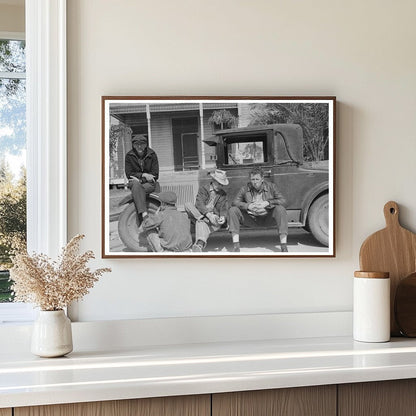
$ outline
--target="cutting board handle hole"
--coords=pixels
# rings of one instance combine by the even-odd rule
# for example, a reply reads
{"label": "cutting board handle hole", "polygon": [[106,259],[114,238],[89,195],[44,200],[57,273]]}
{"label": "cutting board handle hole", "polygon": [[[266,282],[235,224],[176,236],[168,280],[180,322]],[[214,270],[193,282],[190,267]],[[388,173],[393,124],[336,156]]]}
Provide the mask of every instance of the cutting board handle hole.
{"label": "cutting board handle hole", "polygon": [[388,201],[384,206],[383,210],[386,223],[387,226],[396,226],[400,225],[398,220],[399,214],[399,208],[398,204],[394,201]]}

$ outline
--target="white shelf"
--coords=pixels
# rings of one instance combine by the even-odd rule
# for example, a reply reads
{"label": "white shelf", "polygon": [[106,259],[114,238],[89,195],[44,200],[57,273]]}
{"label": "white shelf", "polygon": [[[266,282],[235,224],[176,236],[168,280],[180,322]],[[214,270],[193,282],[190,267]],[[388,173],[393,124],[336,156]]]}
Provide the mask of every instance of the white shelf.
{"label": "white shelf", "polygon": [[88,350],[71,353],[68,357],[57,359],[42,359],[34,357],[28,352],[9,352],[0,355],[0,407],[7,407],[150,397],[197,394],[331,384],[410,378],[416,377],[416,340],[397,338],[388,343],[368,344],[355,342],[349,337],[332,337],[300,339],[218,342],[191,344],[154,346],[146,345],[115,350]]}

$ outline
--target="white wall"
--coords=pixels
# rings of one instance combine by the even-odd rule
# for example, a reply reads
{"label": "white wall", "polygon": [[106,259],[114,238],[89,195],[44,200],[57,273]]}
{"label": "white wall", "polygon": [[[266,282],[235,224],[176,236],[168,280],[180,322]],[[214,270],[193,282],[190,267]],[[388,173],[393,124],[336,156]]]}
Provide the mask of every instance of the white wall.
{"label": "white wall", "polygon": [[13,2],[8,2],[11,4],[0,4],[0,32],[25,32],[25,15],[24,4],[20,1],[16,1],[16,3],[14,6]]}
{"label": "white wall", "polygon": [[335,259],[137,259],[98,260],[93,264],[112,267],[113,273],[104,277],[72,313],[80,321],[111,319],[234,314],[278,313],[352,310],[352,272],[358,268],[359,245],[367,235],[384,226],[383,204],[392,199],[400,203],[402,224],[416,231],[416,194],[415,190],[416,52],[416,3],[412,0],[393,2],[385,0],[352,0],[348,2],[329,0],[270,1],[266,0],[160,0],[155,2],[131,0],[69,0],[68,5],[68,27],[69,237],[79,232],[87,234],[83,248],[93,249],[99,259],[101,251],[101,117],[100,96],[105,95],[334,95],[338,98],[337,119],[336,241],[337,255]]}

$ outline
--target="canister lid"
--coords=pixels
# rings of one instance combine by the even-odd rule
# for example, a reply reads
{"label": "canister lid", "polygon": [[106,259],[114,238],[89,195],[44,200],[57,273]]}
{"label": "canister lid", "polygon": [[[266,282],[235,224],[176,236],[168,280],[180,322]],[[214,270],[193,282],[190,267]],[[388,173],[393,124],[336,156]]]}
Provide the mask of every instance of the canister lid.
{"label": "canister lid", "polygon": [[389,272],[371,271],[372,272],[364,271],[355,271],[354,273],[354,277],[361,278],[382,278],[384,279],[389,278]]}

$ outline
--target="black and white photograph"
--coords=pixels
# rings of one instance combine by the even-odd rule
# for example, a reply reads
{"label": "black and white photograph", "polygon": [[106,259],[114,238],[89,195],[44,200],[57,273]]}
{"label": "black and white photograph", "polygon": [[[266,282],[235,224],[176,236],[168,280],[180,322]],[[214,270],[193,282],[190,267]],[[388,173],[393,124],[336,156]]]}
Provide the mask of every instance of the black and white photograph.
{"label": "black and white photograph", "polygon": [[334,209],[335,167],[335,97],[102,97],[102,257],[335,257]]}

